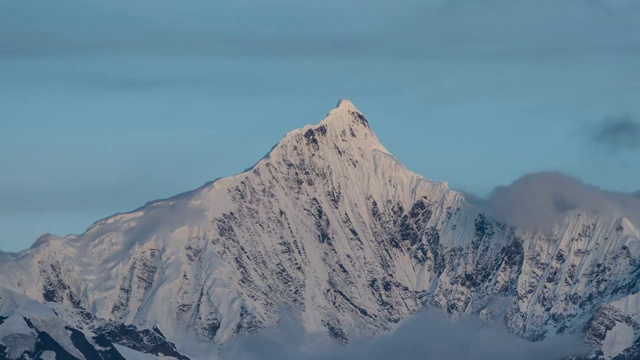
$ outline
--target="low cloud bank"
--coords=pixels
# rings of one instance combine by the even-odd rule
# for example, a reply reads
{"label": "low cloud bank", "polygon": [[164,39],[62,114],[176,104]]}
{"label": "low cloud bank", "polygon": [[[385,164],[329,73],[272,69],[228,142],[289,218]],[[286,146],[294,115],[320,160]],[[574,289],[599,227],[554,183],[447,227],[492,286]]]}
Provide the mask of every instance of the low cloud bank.
{"label": "low cloud bank", "polygon": [[479,199],[473,196],[468,196],[469,200],[487,209],[490,214],[499,220],[512,225],[525,228],[549,231],[557,224],[572,210],[580,210],[603,215],[623,216],[629,219],[636,227],[640,227],[640,192],[630,193],[603,190],[591,185],[586,184],[575,178],[556,172],[540,172],[542,173],[527,174],[509,185],[497,187],[487,199]]}
{"label": "low cloud bank", "polygon": [[378,360],[395,358],[400,359],[490,359],[494,360],[507,359],[560,359],[585,352],[585,347],[578,336],[555,337],[544,341],[535,343],[524,340],[510,333],[504,326],[497,324],[488,324],[476,317],[469,317],[453,322],[438,312],[432,310],[422,312],[414,318],[405,322],[392,334],[376,339],[353,339],[348,346],[341,346],[322,335],[307,335],[299,324],[291,322],[282,325],[275,329],[266,330],[258,334],[242,336],[223,347],[219,355],[219,359],[239,359],[243,360],[272,359],[284,360],[293,359],[313,360],[318,359],[357,359]]}

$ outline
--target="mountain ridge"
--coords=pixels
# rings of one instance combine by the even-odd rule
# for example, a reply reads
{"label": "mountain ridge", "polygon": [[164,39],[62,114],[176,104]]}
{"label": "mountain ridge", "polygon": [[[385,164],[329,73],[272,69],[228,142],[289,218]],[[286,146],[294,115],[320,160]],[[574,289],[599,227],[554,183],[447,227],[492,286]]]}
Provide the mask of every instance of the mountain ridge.
{"label": "mountain ridge", "polygon": [[[513,333],[531,340],[594,329],[594,319],[610,319],[607,305],[639,292],[640,241],[637,229],[620,217],[577,212],[561,220],[550,235],[518,229],[487,216],[482,207],[468,203],[462,193],[449,189],[446,182],[433,182],[407,169],[384,148],[362,114],[351,102],[342,100],[321,122],[289,132],[270,152],[247,171],[206,184],[194,190],[150,203],[130,212],[117,214],[95,222],[81,235],[41,237],[32,248],[17,254],[0,254],[9,260],[0,263],[0,285],[42,302],[52,302],[79,309],[111,322],[146,328],[158,327],[182,351],[188,352],[193,342],[220,344],[240,334],[260,331],[277,323],[283,306],[291,310],[309,332],[327,334],[337,342],[349,342],[348,328],[374,337],[393,330],[401,320],[411,316],[426,306],[438,308],[453,318],[471,314],[505,322]],[[617,331],[615,325],[640,310],[627,306],[610,328],[611,321],[589,338],[595,350],[606,345],[606,334]]]}

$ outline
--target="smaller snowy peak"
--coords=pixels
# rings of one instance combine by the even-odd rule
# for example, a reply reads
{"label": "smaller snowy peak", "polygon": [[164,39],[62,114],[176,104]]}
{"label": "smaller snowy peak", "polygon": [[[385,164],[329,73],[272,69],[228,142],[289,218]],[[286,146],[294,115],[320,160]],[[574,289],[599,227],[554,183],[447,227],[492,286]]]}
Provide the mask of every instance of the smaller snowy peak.
{"label": "smaller snowy peak", "polygon": [[[56,302],[41,303],[24,295],[0,286],[0,359],[89,359],[94,360],[119,359],[129,359],[119,352],[143,354],[150,359],[190,360],[177,351],[174,344],[167,341],[163,334],[155,327],[151,329],[144,329],[129,325],[108,321],[95,316],[81,309],[71,308]],[[47,352],[52,357],[45,357]]]}
{"label": "smaller snowy peak", "polygon": [[32,244],[31,249],[34,249],[40,247],[44,245],[60,239],[60,238],[52,234],[48,233],[44,233],[38,237],[36,241]]}
{"label": "smaller snowy peak", "polygon": [[0,286],[0,316],[7,317],[11,315],[15,312],[18,312],[22,315],[33,318],[33,317],[44,318],[52,318],[56,317],[55,313],[47,306],[34,300],[7,288]]}

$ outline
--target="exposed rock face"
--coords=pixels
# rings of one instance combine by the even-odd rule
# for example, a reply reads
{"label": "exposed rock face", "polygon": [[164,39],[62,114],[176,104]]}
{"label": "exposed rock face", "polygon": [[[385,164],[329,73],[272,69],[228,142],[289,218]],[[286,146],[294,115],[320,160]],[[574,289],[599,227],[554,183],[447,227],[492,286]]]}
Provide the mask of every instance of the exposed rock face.
{"label": "exposed rock face", "polygon": [[348,343],[347,328],[374,335],[388,331],[398,322],[427,305],[441,309],[454,317],[474,313],[487,318],[503,319],[514,333],[531,340],[587,329],[589,342],[596,348],[607,347],[606,334],[616,327],[611,322],[626,322],[637,332],[638,324],[630,312],[640,313],[640,305],[621,312],[608,321],[603,315],[610,304],[640,291],[640,233],[628,220],[615,216],[598,216],[576,209],[550,233],[530,232],[497,222],[444,183],[431,182],[407,170],[381,145],[363,115],[349,101],[342,101],[321,123],[291,132],[250,170],[169,199],[152,202],[131,213],[118,214],[95,223],[82,236],[42,237],[31,249],[16,255],[0,255],[0,284],[41,301],[51,301],[78,308],[115,323],[159,328],[179,347],[192,336],[219,344],[242,332],[253,332],[276,323],[283,308],[296,314],[308,331],[326,332],[339,341]]}

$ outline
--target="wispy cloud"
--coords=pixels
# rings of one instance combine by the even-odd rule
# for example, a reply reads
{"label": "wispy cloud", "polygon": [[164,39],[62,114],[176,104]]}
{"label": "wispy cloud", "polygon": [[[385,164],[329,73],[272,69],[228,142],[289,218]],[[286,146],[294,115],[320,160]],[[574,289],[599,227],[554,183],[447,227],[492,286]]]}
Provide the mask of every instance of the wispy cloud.
{"label": "wispy cloud", "polygon": [[628,114],[612,115],[604,118],[599,122],[589,128],[589,138],[592,144],[608,151],[615,152],[634,150],[640,149],[640,121]]}
{"label": "wispy cloud", "polygon": [[[181,57],[188,56],[248,58],[262,57],[369,58],[431,59],[444,56],[539,57],[574,54],[635,51],[639,41],[635,35],[639,28],[634,16],[640,9],[632,3],[597,1],[552,2],[547,0],[506,2],[493,0],[475,1],[436,1],[420,2],[406,0],[399,4],[357,1],[347,3],[334,1],[324,2],[320,5],[301,5],[295,2],[282,1],[268,6],[260,3],[241,1],[231,3],[197,2],[171,7],[144,0],[111,2],[99,8],[71,0],[64,0],[53,6],[34,6],[28,1],[2,5],[0,9],[0,57],[21,58],[84,56],[142,56]],[[224,14],[239,14],[232,18]]]}

